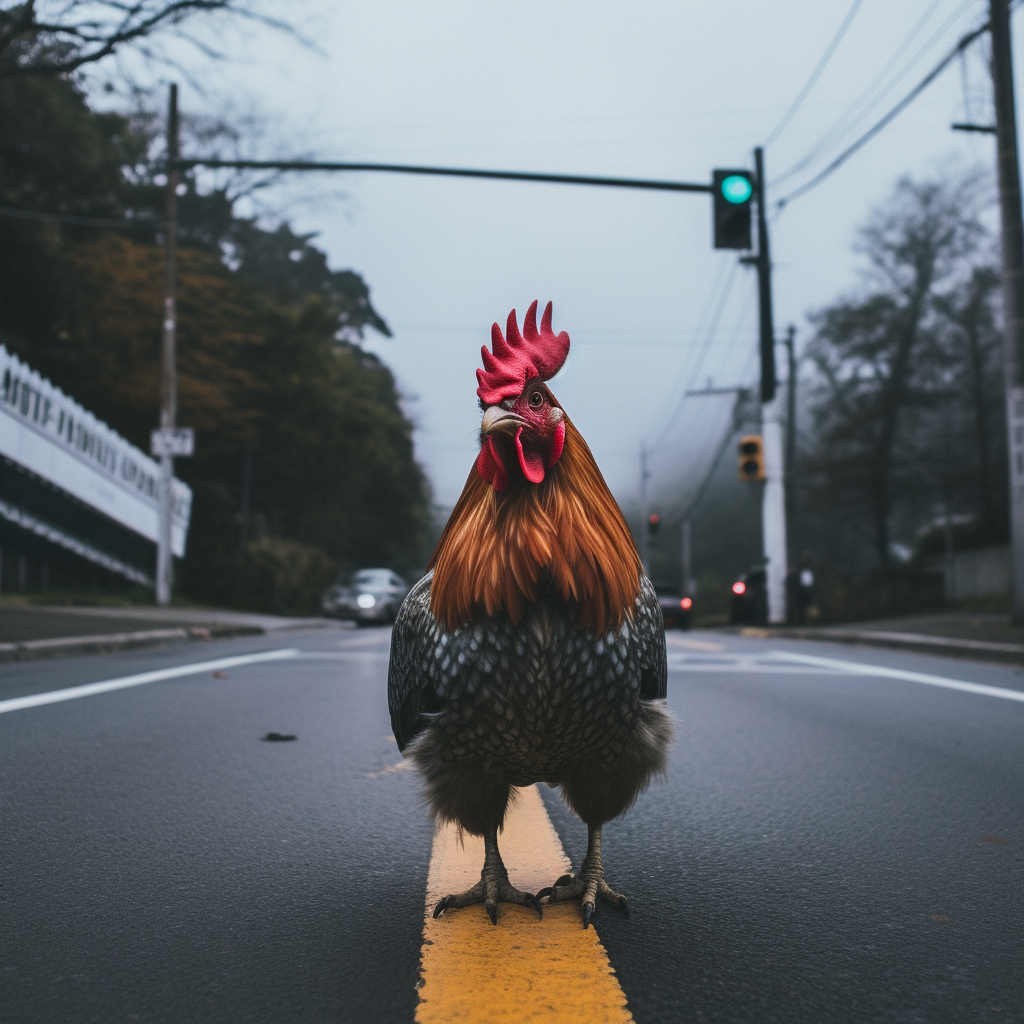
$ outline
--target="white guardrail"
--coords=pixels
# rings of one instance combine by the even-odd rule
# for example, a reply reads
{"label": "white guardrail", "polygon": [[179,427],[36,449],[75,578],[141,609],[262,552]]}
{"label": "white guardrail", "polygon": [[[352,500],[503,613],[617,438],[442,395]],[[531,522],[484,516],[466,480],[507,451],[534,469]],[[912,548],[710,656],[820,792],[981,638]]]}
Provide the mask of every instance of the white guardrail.
{"label": "white guardrail", "polygon": [[[159,465],[0,345],[0,454],[146,538],[156,543],[159,535]],[[172,553],[181,558],[184,554],[193,494],[188,486],[175,478],[173,485]]]}

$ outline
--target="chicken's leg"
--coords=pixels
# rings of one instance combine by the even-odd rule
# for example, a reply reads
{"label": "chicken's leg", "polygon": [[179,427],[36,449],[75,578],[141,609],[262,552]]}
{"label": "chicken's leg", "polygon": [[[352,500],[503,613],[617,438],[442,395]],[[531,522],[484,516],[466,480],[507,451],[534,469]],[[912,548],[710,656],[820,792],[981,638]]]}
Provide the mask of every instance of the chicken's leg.
{"label": "chicken's leg", "polygon": [[477,903],[483,903],[493,924],[497,925],[497,912],[500,901],[533,907],[542,919],[544,910],[537,897],[512,886],[498,849],[496,829],[492,829],[484,835],[485,859],[480,881],[464,892],[443,897],[434,908],[433,917],[436,918],[449,909],[460,908]]}
{"label": "chicken's leg", "polygon": [[538,900],[547,897],[550,902],[581,898],[584,930],[588,927],[599,896],[628,917],[629,912],[626,898],[613,890],[604,879],[604,872],[601,855],[601,825],[588,826],[588,848],[578,876],[570,874],[561,876],[552,886],[542,889],[537,895]]}

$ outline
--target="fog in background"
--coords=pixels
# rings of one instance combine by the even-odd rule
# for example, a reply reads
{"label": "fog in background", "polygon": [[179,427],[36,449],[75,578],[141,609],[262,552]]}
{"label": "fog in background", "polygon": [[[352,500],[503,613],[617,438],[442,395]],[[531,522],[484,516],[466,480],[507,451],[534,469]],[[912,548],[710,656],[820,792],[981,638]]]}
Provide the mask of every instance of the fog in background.
{"label": "fog in background", "polygon": [[[120,67],[150,86],[177,79],[183,113],[255,117],[262,127],[239,141],[237,155],[397,162],[708,182],[713,167],[752,167],[752,147],[767,140],[807,81],[851,9],[851,2],[613,3],[527,2],[509,4],[308,1],[281,11],[314,46],[265,28],[232,26],[220,61],[181,43],[178,71],[154,70],[128,54]],[[316,232],[333,265],[362,273],[395,336],[366,341],[394,370],[417,428],[416,447],[440,505],[453,504],[473,463],[479,419],[474,372],[491,323],[534,300],[554,300],[554,329],[571,333],[572,354],[551,386],[593,450],[620,504],[637,501],[641,442],[651,448],[652,496],[666,507],[680,505],[699,483],[731,419],[731,398],[681,398],[690,386],[751,384],[756,378],[756,297],[753,271],[736,267],[737,254],[712,250],[709,196],[373,174],[287,176],[258,196],[250,210],[286,217],[301,231]],[[856,229],[902,175],[926,176],[957,167],[993,168],[994,140],[950,131],[952,121],[992,122],[986,37],[975,44],[883,132],[826,181],[778,214],[774,203],[818,172],[910,90],[961,37],[987,19],[984,0],[863,0],[825,69],[793,118],[767,149],[777,335],[795,323],[798,347],[807,339],[805,314],[857,285]],[[88,71],[93,102],[121,103],[102,91],[114,64]],[[817,149],[803,171],[781,176]],[[1024,75],[1018,36],[1017,79]]]}

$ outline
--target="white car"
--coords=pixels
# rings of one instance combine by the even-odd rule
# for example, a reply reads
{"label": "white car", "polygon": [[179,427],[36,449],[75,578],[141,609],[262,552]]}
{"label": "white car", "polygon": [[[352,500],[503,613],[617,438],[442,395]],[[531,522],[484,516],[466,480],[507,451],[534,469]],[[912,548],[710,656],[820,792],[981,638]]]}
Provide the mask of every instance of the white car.
{"label": "white car", "polygon": [[410,588],[399,575],[383,567],[360,570],[341,580],[325,593],[322,600],[322,607],[325,614],[334,617],[352,620],[358,623],[393,622]]}

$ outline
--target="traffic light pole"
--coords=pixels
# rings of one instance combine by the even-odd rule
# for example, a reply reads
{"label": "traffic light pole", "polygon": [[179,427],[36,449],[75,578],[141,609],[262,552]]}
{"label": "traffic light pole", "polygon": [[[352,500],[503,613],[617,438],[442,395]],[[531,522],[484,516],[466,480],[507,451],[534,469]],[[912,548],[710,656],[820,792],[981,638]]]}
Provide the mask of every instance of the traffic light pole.
{"label": "traffic light pole", "polygon": [[780,624],[786,622],[786,577],[788,565],[786,532],[785,475],[783,447],[782,412],[776,386],[770,257],[764,189],[765,173],[762,147],[754,150],[755,158],[758,246],[755,262],[758,274],[760,340],[762,427],[765,479],[762,503],[762,533],[769,623]]}

